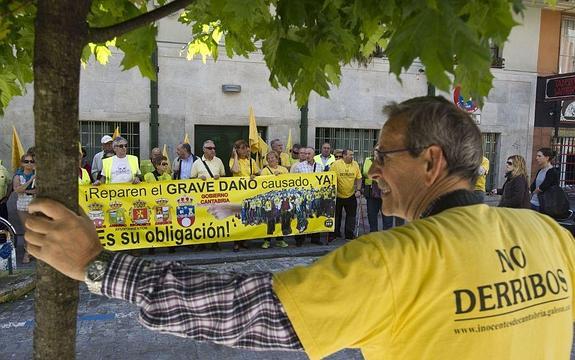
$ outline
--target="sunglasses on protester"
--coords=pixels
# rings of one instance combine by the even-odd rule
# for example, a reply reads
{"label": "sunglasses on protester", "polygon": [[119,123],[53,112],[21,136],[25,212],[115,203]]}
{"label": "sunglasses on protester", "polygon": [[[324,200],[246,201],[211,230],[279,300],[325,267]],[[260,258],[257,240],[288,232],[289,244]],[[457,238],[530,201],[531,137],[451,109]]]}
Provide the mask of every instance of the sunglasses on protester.
{"label": "sunglasses on protester", "polygon": [[163,162],[159,164],[162,166],[167,166],[170,164]]}
{"label": "sunglasses on protester", "polygon": [[506,161],[506,164],[512,166],[513,164],[513,162],[511,161]]}
{"label": "sunglasses on protester", "polygon": [[35,162],[35,160],[22,160],[22,163],[27,164],[34,164]]}
{"label": "sunglasses on protester", "polygon": [[128,148],[128,144],[117,144],[119,145],[115,145],[115,147],[122,148]]}
{"label": "sunglasses on protester", "polygon": [[213,150],[217,149],[216,148],[215,146],[205,146],[204,149]]}

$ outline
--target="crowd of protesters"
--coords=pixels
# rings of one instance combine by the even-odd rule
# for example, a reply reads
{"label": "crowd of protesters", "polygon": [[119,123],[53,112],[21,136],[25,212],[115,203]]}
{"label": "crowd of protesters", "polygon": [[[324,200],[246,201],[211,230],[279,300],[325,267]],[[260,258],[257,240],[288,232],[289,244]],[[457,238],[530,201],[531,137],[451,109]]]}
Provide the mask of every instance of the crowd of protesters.
{"label": "crowd of protesters", "polygon": [[[309,194],[300,194],[298,189],[285,189],[282,193],[266,194],[245,201],[240,220],[244,223],[255,224],[266,223],[269,235],[277,235],[276,224],[281,224],[281,235],[274,238],[276,247],[288,247],[285,236],[294,235],[296,247],[302,246],[308,236],[311,243],[319,245],[328,244],[338,238],[353,240],[357,235],[359,198],[365,197],[367,205],[367,217],[370,232],[385,230],[403,223],[402,219],[384,216],[381,207],[381,189],[367,176],[375,154],[364,159],[362,169],[354,159],[354,151],[350,149],[332,149],[330,142],[322,144],[318,155],[313,147],[295,144],[286,152],[283,144],[278,138],[271,141],[271,150],[265,157],[261,167],[251,154],[248,142],[240,138],[235,142],[228,162],[231,176],[274,176],[289,173],[316,173],[330,171],[337,173],[337,188],[335,204],[322,202],[328,193],[322,193],[316,202],[309,199]],[[114,138],[105,134],[101,139],[101,151],[95,154],[91,162],[88,161],[85,148],[81,148],[79,155],[78,181],[80,185],[94,185],[118,183],[132,183],[164,181],[183,179],[216,179],[227,176],[223,160],[216,156],[216,144],[211,140],[206,140],[202,145],[203,154],[194,154],[189,143],[179,143],[176,148],[177,158],[171,163],[159,148],[153,148],[148,159],[140,161],[136,156],[128,154],[128,141],[120,136]],[[512,155],[507,160],[506,182],[501,189],[494,189],[491,193],[504,195],[499,206],[536,208],[527,188],[527,177],[525,161],[520,155]],[[7,217],[6,201],[12,190],[17,194],[17,209],[20,220],[24,222],[27,215],[27,207],[35,193],[35,160],[34,147],[21,157],[20,167],[12,179],[12,184],[0,203],[0,216]],[[308,218],[321,215],[335,218],[335,232],[327,234],[325,242],[321,242],[319,233],[299,234],[307,228]],[[485,193],[485,178],[489,170],[489,161],[485,158],[478,170],[479,178],[476,190]],[[0,185],[10,183],[7,171],[0,171]],[[246,241],[235,241],[233,251],[248,247]],[[270,248],[272,238],[265,238],[261,248]],[[296,232],[292,234],[291,222],[295,218],[297,223]],[[25,252],[23,259],[24,264],[30,261],[30,256]],[[219,250],[219,246],[216,242],[211,248]],[[203,249],[203,245],[195,247]],[[542,157],[548,159],[553,156]]]}

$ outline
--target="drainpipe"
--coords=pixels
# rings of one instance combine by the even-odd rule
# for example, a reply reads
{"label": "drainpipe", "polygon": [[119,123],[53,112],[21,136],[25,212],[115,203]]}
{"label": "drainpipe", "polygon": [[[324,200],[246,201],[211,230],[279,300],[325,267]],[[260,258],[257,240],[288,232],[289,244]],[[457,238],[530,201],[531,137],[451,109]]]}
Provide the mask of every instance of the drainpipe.
{"label": "drainpipe", "polygon": [[307,146],[308,130],[308,106],[306,103],[300,110],[300,144]]}
{"label": "drainpipe", "polygon": [[158,79],[159,73],[158,58],[158,54],[157,43],[155,49],[152,55],[152,62],[155,70],[156,76],[156,81],[150,80],[150,135],[150,152],[153,147],[158,147],[158,139],[159,119],[158,110],[159,106],[158,101]]}
{"label": "drainpipe", "polygon": [[435,86],[428,82],[427,85],[427,95],[430,96],[435,96],[436,94],[436,90]]}

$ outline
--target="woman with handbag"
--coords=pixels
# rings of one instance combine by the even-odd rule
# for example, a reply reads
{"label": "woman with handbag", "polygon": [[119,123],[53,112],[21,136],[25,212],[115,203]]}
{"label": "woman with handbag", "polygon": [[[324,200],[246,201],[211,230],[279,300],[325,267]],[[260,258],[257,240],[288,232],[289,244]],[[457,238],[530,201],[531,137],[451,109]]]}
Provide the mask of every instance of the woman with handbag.
{"label": "woman with handbag", "polygon": [[523,157],[519,155],[511,155],[506,162],[506,180],[502,188],[493,190],[493,194],[502,194],[498,207],[518,208],[523,208],[530,209],[530,196],[527,177],[526,163]]}
{"label": "woman with handbag", "polygon": [[559,186],[559,175],[557,169],[553,168],[551,162],[557,154],[550,148],[542,148],[537,151],[536,157],[536,161],[539,167],[537,174],[530,188],[532,195],[530,202],[532,209],[541,212],[541,205],[538,196],[546,191],[554,185]]}

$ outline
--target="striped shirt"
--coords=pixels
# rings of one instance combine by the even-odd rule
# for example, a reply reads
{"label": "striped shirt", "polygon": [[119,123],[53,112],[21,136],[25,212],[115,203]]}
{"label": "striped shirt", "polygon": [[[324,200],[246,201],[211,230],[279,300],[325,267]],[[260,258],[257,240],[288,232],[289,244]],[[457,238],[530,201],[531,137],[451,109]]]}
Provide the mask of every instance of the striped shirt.
{"label": "striped shirt", "polygon": [[310,173],[323,172],[324,167],[320,164],[316,163],[311,164],[307,161],[303,161],[305,162],[301,162],[296,165],[295,166],[293,173]]}
{"label": "striped shirt", "polygon": [[126,300],[140,307],[140,322],[148,328],[179,336],[192,338],[199,341],[208,341],[227,346],[257,350],[304,350],[287,316],[283,307],[272,288],[272,274],[267,272],[247,274],[233,273],[218,273],[194,270],[193,266],[183,264],[179,262],[153,262],[137,258],[124,254],[115,254],[103,279],[101,293],[108,297]]}

